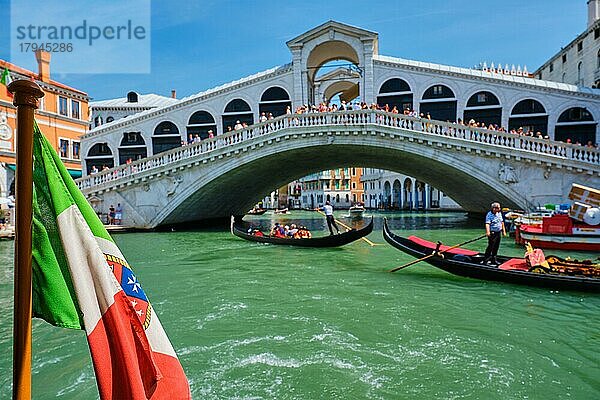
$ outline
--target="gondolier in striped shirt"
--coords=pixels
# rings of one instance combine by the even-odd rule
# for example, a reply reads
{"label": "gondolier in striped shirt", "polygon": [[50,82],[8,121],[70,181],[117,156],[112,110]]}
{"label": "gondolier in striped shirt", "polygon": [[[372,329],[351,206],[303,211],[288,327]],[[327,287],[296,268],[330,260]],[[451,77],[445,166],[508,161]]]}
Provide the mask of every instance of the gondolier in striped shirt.
{"label": "gondolier in striped shirt", "polygon": [[500,244],[502,234],[506,236],[506,232],[500,205],[497,201],[491,204],[491,210],[486,214],[485,223],[486,234],[488,238],[488,245],[485,252],[483,264],[498,264],[496,258]]}

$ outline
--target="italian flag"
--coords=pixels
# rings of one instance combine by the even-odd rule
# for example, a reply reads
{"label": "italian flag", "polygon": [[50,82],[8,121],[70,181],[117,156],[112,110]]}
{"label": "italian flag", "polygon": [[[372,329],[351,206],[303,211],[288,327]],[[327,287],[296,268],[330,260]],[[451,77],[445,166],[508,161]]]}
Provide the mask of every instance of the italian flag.
{"label": "italian flag", "polygon": [[34,131],[34,208],[33,235],[33,314],[56,326],[86,330],[101,399],[187,399],[191,398],[187,378],[170,342],[133,271],[93,210],[75,184],[54,150],[36,124]]}
{"label": "italian flag", "polygon": [[0,83],[6,87],[6,92],[8,96],[12,98],[13,96],[11,92],[7,89],[7,87],[11,82],[12,81],[10,75],[9,70],[5,67],[1,75],[0,76]]}

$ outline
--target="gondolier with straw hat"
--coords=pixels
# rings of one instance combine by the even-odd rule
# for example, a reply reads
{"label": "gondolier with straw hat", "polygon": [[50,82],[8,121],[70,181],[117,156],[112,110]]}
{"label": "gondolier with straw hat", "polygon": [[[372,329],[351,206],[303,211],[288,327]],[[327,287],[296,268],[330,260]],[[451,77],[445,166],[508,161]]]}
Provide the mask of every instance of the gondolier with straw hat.
{"label": "gondolier with straw hat", "polygon": [[500,205],[497,201],[491,204],[491,210],[486,214],[485,223],[486,234],[488,238],[488,245],[485,252],[485,257],[483,261],[484,264],[498,264],[496,258],[500,244],[502,234],[506,236],[506,232]]}

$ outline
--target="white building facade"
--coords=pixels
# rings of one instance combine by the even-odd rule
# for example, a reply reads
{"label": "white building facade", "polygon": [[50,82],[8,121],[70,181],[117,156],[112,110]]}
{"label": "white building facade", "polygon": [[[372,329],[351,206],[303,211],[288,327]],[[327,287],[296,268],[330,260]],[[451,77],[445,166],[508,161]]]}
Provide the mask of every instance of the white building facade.
{"label": "white building facade", "polygon": [[[329,21],[287,42],[292,58],[290,63],[184,98],[172,104],[150,109],[97,127],[82,137],[82,152],[84,160],[84,173],[94,166],[114,166],[125,163],[128,158],[152,155],[181,145],[190,134],[206,137],[210,129],[219,136],[239,123],[251,124],[258,121],[261,113],[272,113],[275,117],[304,104],[317,104],[338,95],[344,99],[407,109],[430,115],[432,119],[444,121],[471,120],[512,128],[521,127],[546,134],[553,139],[597,143],[600,136],[598,125],[600,118],[600,90],[522,76],[502,74],[383,56],[378,53],[378,33],[333,21]],[[337,71],[327,74],[318,74],[319,69],[334,60],[341,60],[354,66],[349,72]]]}
{"label": "white building facade", "polygon": [[588,0],[588,22],[586,30],[565,46],[538,69],[534,74],[538,79],[542,79],[588,87],[600,88],[600,0]]}
{"label": "white building facade", "polygon": [[339,169],[322,171],[317,173],[311,174],[299,180],[302,189],[300,199],[300,204],[302,208],[309,209],[314,209],[318,207],[322,207],[326,201],[330,201],[335,208],[342,209],[347,209],[353,205],[357,200],[353,201],[351,186],[350,168],[341,168]]}
{"label": "white building facade", "polygon": [[372,209],[413,210],[461,210],[460,205],[434,187],[426,183],[409,176],[395,172],[372,168],[363,168],[363,175],[361,179],[363,183],[365,200],[364,201],[365,208]]}

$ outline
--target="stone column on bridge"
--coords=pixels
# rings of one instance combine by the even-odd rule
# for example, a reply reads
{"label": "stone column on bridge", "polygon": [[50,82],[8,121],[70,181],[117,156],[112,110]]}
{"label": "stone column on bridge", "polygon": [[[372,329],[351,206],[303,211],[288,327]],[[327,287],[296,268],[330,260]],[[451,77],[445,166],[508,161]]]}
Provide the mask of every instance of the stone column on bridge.
{"label": "stone column on bridge", "polygon": [[457,96],[457,105],[456,120],[450,122],[457,122],[459,118],[460,119],[464,121],[464,111],[466,107],[467,101],[464,97],[465,96]]}
{"label": "stone column on bridge", "polygon": [[364,62],[362,66],[361,65],[362,70],[363,84],[360,88],[361,100],[368,104],[375,102],[374,85],[373,58],[373,40],[363,41],[364,50],[363,57]]}
{"label": "stone column on bridge", "polygon": [[508,131],[509,125],[509,121],[511,110],[504,107],[503,107],[502,111],[501,126],[506,128]]}
{"label": "stone column on bridge", "polygon": [[296,46],[292,49],[293,77],[293,86],[294,90],[293,97],[293,109],[305,103],[304,96],[306,81],[305,79],[306,71],[302,72],[302,45],[298,45],[300,46]]}

